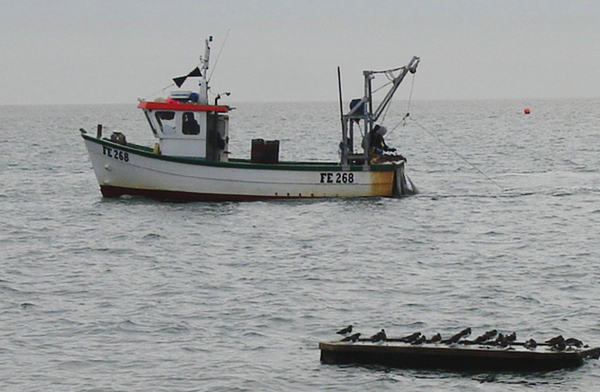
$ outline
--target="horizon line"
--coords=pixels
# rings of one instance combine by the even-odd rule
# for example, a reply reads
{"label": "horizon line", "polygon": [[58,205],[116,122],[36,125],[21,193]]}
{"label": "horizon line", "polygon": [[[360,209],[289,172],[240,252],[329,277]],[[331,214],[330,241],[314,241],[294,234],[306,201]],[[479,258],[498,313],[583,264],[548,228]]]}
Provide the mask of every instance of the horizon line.
{"label": "horizon line", "polygon": [[[530,100],[535,101],[576,100],[591,100],[600,99],[600,96],[571,96],[567,97],[536,97],[514,98],[429,98],[411,99],[415,102],[458,101],[456,102],[473,101],[517,101]],[[70,102],[50,103],[0,103],[0,107],[21,106],[77,106],[100,105],[137,105],[137,102],[80,102],[74,103]],[[281,100],[277,101],[271,100],[266,101],[260,100],[251,101],[243,100],[230,102],[230,106],[242,104],[280,104],[284,103],[288,104],[315,103],[338,103],[338,100]],[[406,99],[399,99],[395,102],[404,102],[409,101]]]}

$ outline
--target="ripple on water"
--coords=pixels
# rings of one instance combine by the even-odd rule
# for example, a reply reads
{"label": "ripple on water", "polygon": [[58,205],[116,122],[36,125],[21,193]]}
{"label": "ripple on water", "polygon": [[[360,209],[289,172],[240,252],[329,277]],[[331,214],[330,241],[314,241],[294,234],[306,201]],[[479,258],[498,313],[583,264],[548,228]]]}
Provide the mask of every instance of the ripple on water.
{"label": "ripple on water", "polygon": [[[525,119],[514,114],[519,102],[415,102],[415,111],[432,124],[444,123],[443,141],[467,157],[500,186],[494,185],[443,147],[424,141],[420,133],[391,134],[388,141],[409,157],[409,174],[422,193],[403,199],[350,199],[243,203],[168,203],[136,198],[102,199],[81,139],[63,130],[82,127],[81,121],[120,124],[130,140],[153,141],[135,107],[117,105],[0,109],[0,124],[11,127],[19,137],[0,136],[14,148],[5,149],[0,207],[4,222],[0,229],[2,249],[0,354],[11,359],[0,366],[0,390],[198,390],[450,390],[589,389],[598,383],[598,360],[576,370],[534,374],[471,374],[320,365],[317,341],[335,339],[335,331],[349,324],[367,336],[384,328],[391,337],[416,332],[448,336],[469,325],[475,334],[492,328],[542,340],[560,334],[577,337],[592,344],[600,343],[596,309],[600,308],[598,227],[600,184],[600,156],[594,126],[600,105],[593,101],[537,101],[549,114]],[[314,119],[333,122],[336,104],[258,104],[238,110],[232,120],[232,131],[241,127],[231,148],[234,156],[246,156],[252,138],[264,137],[263,120],[280,130],[286,156],[302,160],[322,156],[337,159],[328,142],[305,149],[305,137],[314,137]],[[585,105],[583,126],[557,121]],[[72,152],[48,157],[48,147]],[[52,124],[53,132],[40,132],[40,124]],[[400,121],[403,114],[390,112],[387,117]],[[289,119],[302,119],[291,130]],[[36,139],[37,146],[23,142]]]}

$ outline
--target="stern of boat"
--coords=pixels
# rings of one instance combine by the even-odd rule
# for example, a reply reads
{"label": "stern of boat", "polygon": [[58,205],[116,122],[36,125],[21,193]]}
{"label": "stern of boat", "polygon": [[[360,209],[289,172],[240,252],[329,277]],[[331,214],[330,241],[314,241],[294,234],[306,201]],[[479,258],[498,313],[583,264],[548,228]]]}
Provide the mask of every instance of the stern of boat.
{"label": "stern of boat", "polygon": [[393,193],[393,197],[401,197],[416,194],[417,190],[416,188],[410,179],[405,173],[405,161],[397,165],[394,174]]}

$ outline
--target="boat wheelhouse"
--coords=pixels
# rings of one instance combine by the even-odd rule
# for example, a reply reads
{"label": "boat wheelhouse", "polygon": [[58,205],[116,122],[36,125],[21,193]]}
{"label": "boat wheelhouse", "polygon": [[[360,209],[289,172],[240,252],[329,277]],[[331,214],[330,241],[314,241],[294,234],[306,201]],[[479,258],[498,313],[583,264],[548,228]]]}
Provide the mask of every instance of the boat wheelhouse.
{"label": "boat wheelhouse", "polygon": [[143,110],[154,135],[159,141],[157,152],[167,156],[176,156],[191,157],[216,162],[226,162],[228,158],[228,114],[229,109],[227,106],[207,105],[183,103],[173,100],[169,102],[155,102],[141,101],[137,107]]}

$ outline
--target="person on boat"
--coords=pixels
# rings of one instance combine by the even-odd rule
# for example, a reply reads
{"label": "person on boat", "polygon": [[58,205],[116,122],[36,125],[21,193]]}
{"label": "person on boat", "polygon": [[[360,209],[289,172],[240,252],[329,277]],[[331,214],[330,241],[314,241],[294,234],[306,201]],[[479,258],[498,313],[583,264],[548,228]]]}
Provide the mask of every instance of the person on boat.
{"label": "person on boat", "polygon": [[182,132],[183,134],[192,135],[197,135],[199,132],[199,125],[195,118],[194,119],[194,114],[191,112],[185,112],[183,115],[183,121]]}
{"label": "person on boat", "polygon": [[381,161],[383,156],[384,152],[395,152],[397,149],[389,147],[385,142],[384,136],[387,132],[386,128],[377,124],[374,126],[369,135],[369,139],[370,145],[369,150],[370,158],[371,162],[376,162]]}

